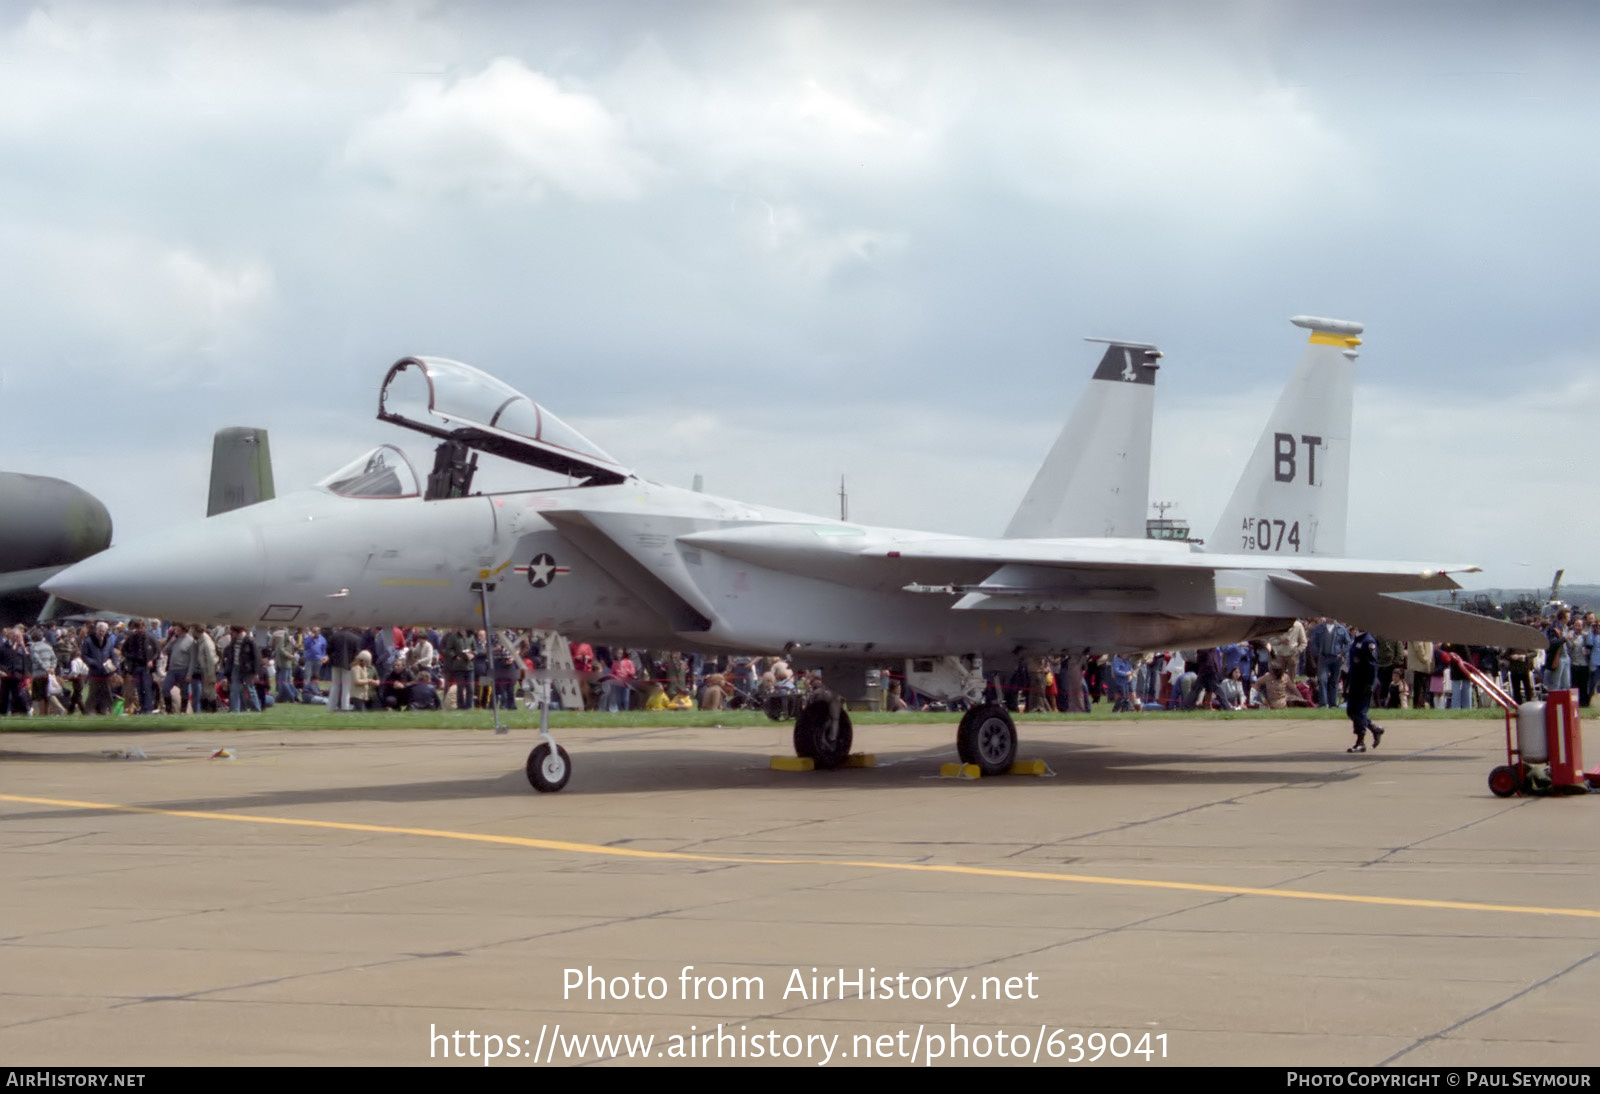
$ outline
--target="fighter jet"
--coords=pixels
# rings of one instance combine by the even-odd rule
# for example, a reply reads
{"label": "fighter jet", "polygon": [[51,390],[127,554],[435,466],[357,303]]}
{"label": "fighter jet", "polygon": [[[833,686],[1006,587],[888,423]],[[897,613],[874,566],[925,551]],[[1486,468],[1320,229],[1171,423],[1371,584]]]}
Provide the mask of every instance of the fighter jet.
{"label": "fighter jet", "polygon": [[[1449,574],[1477,570],[1471,565],[1336,558],[1342,548],[1356,324],[1301,316],[1311,341],[1234,493],[1215,543],[1232,552],[1201,552],[1188,543],[1140,539],[1146,493],[1109,503],[1095,480],[1075,475],[1087,457],[1104,458],[1104,444],[1083,449],[1070,427],[1052,450],[1005,536],[988,539],[868,526],[733,501],[645,480],[529,397],[470,365],[435,357],[404,357],[389,369],[380,388],[378,419],[436,439],[434,466],[423,482],[398,447],[382,445],[307,489],[106,552],[52,579],[51,591],[136,613],[244,624],[479,626],[486,620],[630,646],[777,653],[821,671],[828,691],[803,706],[793,728],[796,753],[825,768],[844,764],[854,739],[847,702],[864,695],[869,666],[912,656],[1012,657],[1071,651],[1113,652],[1217,645],[1281,633],[1295,618],[1326,614],[1394,636],[1525,646],[1543,641],[1525,628],[1391,597],[1393,593],[1457,587]],[[985,703],[965,712],[956,735],[959,754],[989,775],[1010,768],[1018,733],[1004,706]],[[472,494],[479,452],[567,476],[558,488]],[[547,738],[528,756],[528,779],[540,791],[560,790],[571,776],[570,756]],[[1138,389],[1158,350],[1116,342],[1106,356],[1127,388]],[[1089,397],[1123,409],[1122,431],[1138,427],[1140,405],[1091,382]],[[1141,452],[1128,445],[1118,488],[1148,474],[1148,431]]]}

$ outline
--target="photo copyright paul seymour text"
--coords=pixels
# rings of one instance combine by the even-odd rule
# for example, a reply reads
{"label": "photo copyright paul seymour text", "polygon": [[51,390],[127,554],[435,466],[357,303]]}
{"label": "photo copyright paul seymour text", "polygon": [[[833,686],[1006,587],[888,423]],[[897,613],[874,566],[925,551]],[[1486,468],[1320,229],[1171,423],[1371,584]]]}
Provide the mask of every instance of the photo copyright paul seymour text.
{"label": "photo copyright paul seymour text", "polygon": [[[1045,1023],[1025,1029],[923,1023],[888,1033],[787,1033],[774,1028],[754,1029],[748,1024],[718,1023],[716,1027],[664,1034],[591,1033],[544,1024],[536,1032],[499,1034],[429,1026],[430,1058],[550,1063],[623,1057],[668,1060],[802,1060],[823,1066],[836,1060],[896,1060],[927,1065],[944,1060],[1007,1059],[1029,1062],[1088,1063],[1115,1060],[1146,1062],[1167,1059],[1167,1034],[1147,1031],[1077,1033]],[[589,966],[562,970],[562,998],[570,1002],[724,1002],[935,1001],[953,1009],[965,1002],[1039,1000],[1038,976],[1032,972],[1014,976],[928,975],[863,968],[830,970],[794,968],[768,986],[768,976],[708,974],[686,964],[675,978],[642,974],[606,975]]]}
{"label": "photo copyright paul seymour text", "polygon": [[1313,1072],[1289,1071],[1285,1085],[1292,1088],[1380,1088],[1401,1087],[1443,1089],[1536,1088],[1591,1088],[1591,1074],[1564,1069],[1541,1071],[1531,1069],[1483,1071],[1457,1069],[1451,1070],[1396,1072],[1385,1071]]}

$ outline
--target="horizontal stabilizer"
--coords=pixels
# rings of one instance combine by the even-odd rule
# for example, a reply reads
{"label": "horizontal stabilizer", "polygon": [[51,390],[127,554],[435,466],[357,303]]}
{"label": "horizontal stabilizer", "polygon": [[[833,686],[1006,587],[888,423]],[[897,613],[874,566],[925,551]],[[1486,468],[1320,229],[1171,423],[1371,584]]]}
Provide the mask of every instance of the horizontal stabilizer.
{"label": "horizontal stabilizer", "polygon": [[1501,620],[1374,592],[1361,593],[1275,576],[1272,583],[1316,612],[1393,640],[1428,641],[1522,649],[1541,649],[1547,642],[1539,630]]}

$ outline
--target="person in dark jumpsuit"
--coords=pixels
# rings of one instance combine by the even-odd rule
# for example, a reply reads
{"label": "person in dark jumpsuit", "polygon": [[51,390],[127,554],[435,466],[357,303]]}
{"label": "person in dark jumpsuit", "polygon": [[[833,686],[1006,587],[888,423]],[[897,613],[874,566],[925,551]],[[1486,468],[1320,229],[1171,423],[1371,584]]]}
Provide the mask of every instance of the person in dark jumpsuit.
{"label": "person in dark jumpsuit", "polygon": [[1377,672],[1378,646],[1376,638],[1369,631],[1360,631],[1353,641],[1349,655],[1348,685],[1346,706],[1355,736],[1355,742],[1347,751],[1353,753],[1367,752],[1365,736],[1369,729],[1372,734],[1372,747],[1378,747],[1385,730],[1371,721],[1369,711],[1373,696]]}

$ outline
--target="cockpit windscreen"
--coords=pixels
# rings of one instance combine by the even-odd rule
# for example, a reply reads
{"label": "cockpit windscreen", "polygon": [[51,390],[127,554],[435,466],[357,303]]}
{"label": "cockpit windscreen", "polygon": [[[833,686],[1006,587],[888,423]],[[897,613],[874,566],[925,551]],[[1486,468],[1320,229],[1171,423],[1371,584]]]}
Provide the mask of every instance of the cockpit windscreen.
{"label": "cockpit windscreen", "polygon": [[340,496],[365,498],[401,498],[418,496],[420,492],[416,475],[408,460],[398,448],[385,444],[373,449],[342,467],[317,484]]}

